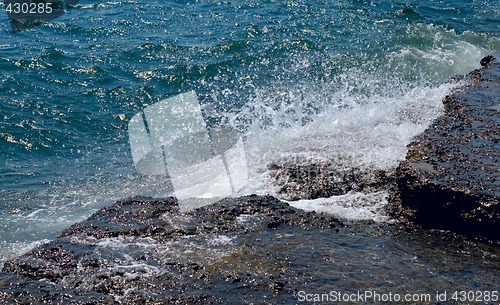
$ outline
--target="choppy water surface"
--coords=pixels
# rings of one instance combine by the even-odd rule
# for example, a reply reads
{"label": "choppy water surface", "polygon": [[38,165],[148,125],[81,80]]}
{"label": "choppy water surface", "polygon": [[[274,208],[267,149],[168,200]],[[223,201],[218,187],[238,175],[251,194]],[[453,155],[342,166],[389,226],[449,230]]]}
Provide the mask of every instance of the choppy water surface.
{"label": "choppy water surface", "polygon": [[[0,221],[0,263],[37,244],[58,235],[61,230],[115,200],[135,195],[166,196],[164,181],[135,174],[127,137],[126,123],[136,112],[153,103],[177,93],[196,90],[211,124],[236,127],[244,136],[251,178],[243,193],[276,193],[278,188],[268,169],[270,163],[286,158],[307,162],[326,161],[354,168],[390,169],[405,157],[407,143],[442,111],[440,101],[454,85],[447,82],[453,75],[466,73],[479,67],[479,59],[500,47],[500,23],[498,1],[396,1],[376,3],[368,1],[184,1],[172,3],[140,1],[80,2],[74,9],[54,21],[28,31],[12,34],[5,14],[0,17]],[[367,233],[355,241],[341,234],[332,250],[348,256],[362,248],[368,253],[344,268],[368,270],[371,261],[383,270],[383,264],[412,269],[416,277],[409,283],[426,290],[425,276],[441,276],[442,286],[490,282],[498,288],[498,255],[498,251],[480,243],[467,242],[463,251],[464,242],[457,240],[443,241],[439,233],[425,235],[387,234],[382,238]],[[329,212],[346,219],[386,222],[391,220],[379,212],[385,201],[384,193],[356,194],[293,203],[302,208]],[[360,274],[351,280],[368,287],[373,279],[382,282],[382,278]],[[350,281],[338,282],[346,289],[352,285]],[[444,268],[433,258],[440,256]]]}

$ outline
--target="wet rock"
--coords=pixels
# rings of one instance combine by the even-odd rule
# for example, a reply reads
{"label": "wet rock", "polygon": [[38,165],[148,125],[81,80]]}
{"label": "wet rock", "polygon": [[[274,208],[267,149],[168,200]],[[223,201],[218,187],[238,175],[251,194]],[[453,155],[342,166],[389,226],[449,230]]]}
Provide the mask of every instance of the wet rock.
{"label": "wet rock", "polygon": [[270,300],[277,295],[282,295],[282,303],[291,303],[295,298],[293,289],[297,284],[299,271],[289,267],[287,248],[291,244],[276,242],[276,236],[286,235],[288,240],[299,232],[310,231],[321,232],[330,238],[334,238],[342,224],[331,216],[298,210],[275,198],[268,196],[248,196],[243,198],[227,199],[181,214],[175,198],[159,199],[134,198],[120,201],[99,211],[88,219],[72,226],[63,232],[60,237],[6,263],[0,276],[0,304],[52,303],[57,304],[139,304],[242,303],[266,297]]}
{"label": "wet rock", "polygon": [[445,111],[425,132],[418,136],[408,146],[409,150],[405,161],[400,164],[396,172],[397,189],[394,203],[396,214],[425,227],[451,230],[457,232],[483,236],[495,240],[500,240],[500,83],[500,52],[481,59],[482,68],[472,72],[465,78],[466,84],[454,91],[443,100]]}
{"label": "wet rock", "polygon": [[179,213],[179,207],[175,198],[171,198],[159,200],[153,200],[145,198],[134,198],[122,200],[113,205],[103,208],[100,212],[93,215],[85,221],[75,224],[63,232],[61,237],[79,235],[85,235],[100,238],[120,236],[156,236],[164,234],[168,236],[174,233],[169,231],[164,222],[159,217],[164,214],[172,214]]}
{"label": "wet rock", "polygon": [[101,210],[88,219],[71,227],[58,238],[6,263],[0,277],[0,304],[225,304],[296,304],[305,300],[305,295],[343,291],[350,293],[368,289],[382,293],[399,292],[417,292],[424,293],[449,290],[451,286],[469,290],[490,291],[500,284],[498,263],[499,249],[493,245],[465,242],[461,236],[448,235],[419,229],[395,226],[386,224],[351,223],[347,228],[330,216],[298,210],[270,196],[248,196],[242,198],[228,199],[185,213],[178,212],[175,199],[134,199],[124,200]]}
{"label": "wet rock", "polygon": [[111,296],[84,290],[66,289],[62,289],[49,282],[35,280],[14,274],[0,273],[0,304],[87,304],[104,305],[117,304]]}
{"label": "wet rock", "polygon": [[370,193],[385,189],[387,185],[393,181],[392,173],[380,169],[356,167],[325,161],[302,160],[295,158],[290,159],[284,159],[271,164],[269,167],[273,174],[274,183],[279,189],[280,196],[288,200],[327,198],[333,196],[345,195],[350,192],[359,192]]}

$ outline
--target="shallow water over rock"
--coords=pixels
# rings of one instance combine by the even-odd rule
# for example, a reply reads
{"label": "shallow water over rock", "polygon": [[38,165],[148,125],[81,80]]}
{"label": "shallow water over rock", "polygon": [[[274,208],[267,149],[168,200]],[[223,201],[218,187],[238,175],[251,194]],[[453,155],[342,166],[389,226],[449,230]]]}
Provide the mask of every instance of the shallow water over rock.
{"label": "shallow water over rock", "polygon": [[[31,303],[76,304],[126,304],[152,303],[170,304],[209,303],[232,304],[289,304],[308,299],[313,300],[315,294],[327,294],[331,297],[340,294],[362,293],[431,295],[431,304],[453,304],[453,302],[438,302],[435,298],[437,292],[461,290],[469,291],[493,291],[500,286],[500,249],[496,246],[466,239],[448,233],[406,228],[395,225],[365,222],[344,224],[331,216],[298,210],[272,197],[250,196],[223,201],[185,213],[180,213],[174,199],[137,199],[125,200],[103,209],[84,222],[76,224],[64,232],[58,239],[43,245],[20,257],[6,263],[0,278],[1,304]],[[416,301],[407,304],[421,304]]]}

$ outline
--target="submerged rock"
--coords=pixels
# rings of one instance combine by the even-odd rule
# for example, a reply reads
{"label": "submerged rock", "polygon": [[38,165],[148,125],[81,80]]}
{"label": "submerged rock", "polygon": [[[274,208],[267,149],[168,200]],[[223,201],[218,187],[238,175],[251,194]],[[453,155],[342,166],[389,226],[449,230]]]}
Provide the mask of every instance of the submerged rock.
{"label": "submerged rock", "polygon": [[[404,292],[424,293],[449,290],[457,286],[467,290],[489,291],[499,286],[498,263],[499,249],[489,245],[468,243],[455,236],[443,236],[416,228],[411,232],[386,224],[351,223],[348,228],[331,216],[298,210],[270,196],[248,196],[242,198],[228,199],[185,213],[180,213],[175,199],[128,199],[104,208],[85,221],[73,225],[58,238],[6,263],[0,275],[0,304],[226,304],[294,304],[304,301],[312,301],[326,293],[332,303],[338,302],[341,292],[355,294],[359,291],[383,293]],[[378,302],[367,298],[369,304]],[[443,304],[436,301],[429,304]]]}
{"label": "submerged rock", "polygon": [[394,202],[396,214],[428,228],[447,229],[457,232],[482,236],[495,240],[500,240],[500,57],[500,52],[485,58],[480,62],[484,67],[469,74],[465,79],[466,84],[454,91],[443,100],[445,109],[444,114],[437,119],[408,146],[409,150],[405,161],[396,170],[397,192]]}
{"label": "submerged rock", "polygon": [[86,220],[70,227],[58,238],[6,263],[0,276],[0,304],[48,303],[53,304],[147,304],[234,303],[255,300],[254,293],[258,292],[259,298],[284,293],[283,300],[294,301],[293,287],[301,281],[300,270],[294,269],[288,264],[287,252],[294,247],[276,249],[280,244],[273,233],[278,229],[291,238],[298,232],[314,230],[335,239],[340,222],[330,216],[298,210],[279,200],[269,196],[249,196],[235,199],[228,199],[181,214],[175,198],[159,199],[136,198],[120,201],[115,204],[104,208]]}

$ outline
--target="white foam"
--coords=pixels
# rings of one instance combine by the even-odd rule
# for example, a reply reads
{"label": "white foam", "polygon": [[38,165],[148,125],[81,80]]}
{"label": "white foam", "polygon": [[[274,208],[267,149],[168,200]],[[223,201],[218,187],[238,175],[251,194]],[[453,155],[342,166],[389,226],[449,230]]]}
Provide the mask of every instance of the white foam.
{"label": "white foam", "polygon": [[418,41],[423,37],[433,37],[433,44],[424,45],[420,44],[413,45],[409,45],[396,52],[388,54],[390,63],[414,63],[420,68],[427,69],[429,74],[435,76],[441,73],[440,77],[443,81],[450,78],[455,75],[459,75],[467,73],[475,69],[480,68],[479,60],[493,51],[497,50],[500,45],[500,39],[496,37],[490,37],[483,35],[478,35],[472,32],[465,32],[461,34],[457,34],[455,30],[433,25],[417,23],[408,28],[407,34],[409,38]]}
{"label": "white foam", "polygon": [[[283,158],[303,163],[326,162],[344,168],[376,170],[389,170],[397,166],[406,156],[407,146],[414,136],[424,131],[427,127],[443,110],[442,100],[456,84],[447,83],[439,86],[419,86],[402,90],[401,86],[394,89],[389,86],[384,94],[375,90],[368,94],[363,93],[355,94],[349,86],[334,91],[327,88],[323,89],[323,99],[319,100],[317,91],[309,92],[303,91],[301,95],[296,94],[296,88],[291,88],[285,103],[280,97],[285,89],[269,87],[257,98],[249,103],[252,109],[258,108],[257,116],[253,118],[256,123],[251,127],[246,135],[247,156],[252,177],[245,191],[246,193],[271,194],[280,197],[281,183],[273,176],[274,171],[269,169],[269,165]],[[387,221],[389,218],[380,211],[387,202],[380,193],[366,194],[357,193],[317,200],[293,202],[294,206],[309,210],[324,211],[346,219],[361,220]],[[296,118],[300,108],[310,103],[322,105],[323,110],[317,114],[307,114],[307,124]],[[299,109],[289,116],[284,115],[292,104]],[[328,91],[332,91],[329,96],[324,95]],[[271,96],[277,96],[276,100],[272,100]],[[300,116],[305,117],[304,111]],[[361,77],[357,75],[350,77]]]}
{"label": "white foam", "polygon": [[[98,239],[92,238],[89,240],[92,244],[94,244],[100,247],[106,247],[120,249],[126,248],[131,246],[134,247],[147,248],[145,249],[157,247],[158,242],[152,238],[147,237],[143,238],[124,236],[119,236],[121,237],[107,238]],[[82,242],[80,239],[78,242]]]}
{"label": "white foam", "polygon": [[253,161],[263,166],[284,156],[288,156],[292,154],[304,154],[325,159],[338,159],[342,157],[351,159],[359,165],[374,166],[384,168],[396,165],[398,161],[405,157],[406,146],[413,136],[423,131],[431,121],[441,113],[442,107],[441,100],[453,85],[446,84],[435,88],[417,88],[412,90],[405,95],[393,97],[375,96],[362,103],[351,102],[352,107],[345,109],[330,109],[315,118],[310,124],[303,126],[295,126],[280,130],[264,131],[250,136],[247,143]]}
{"label": "white foam", "polygon": [[360,193],[349,193],[345,195],[335,196],[328,198],[320,198],[312,200],[301,200],[288,202],[289,204],[297,208],[307,211],[311,211],[322,212],[336,216],[338,218],[346,220],[362,221],[369,220],[377,222],[387,222],[391,221],[389,216],[385,213],[384,208],[387,203],[387,193],[383,191],[368,194]]}
{"label": "white foam", "polygon": [[256,217],[257,218],[259,217],[254,215],[248,214],[242,214],[238,216],[237,215],[236,221],[241,225],[245,224],[249,222],[255,221]]}
{"label": "white foam", "polygon": [[128,257],[128,264],[121,265],[117,265],[113,266],[112,270],[116,270],[123,271],[126,278],[131,279],[136,279],[155,276],[161,273],[163,270],[155,266],[137,262],[130,257]]}
{"label": "white foam", "polygon": [[121,268],[129,268],[126,266],[135,266],[142,263],[133,261],[127,253],[127,249],[132,248],[136,249],[141,248],[147,251],[155,252],[160,257],[167,261],[174,260],[196,262],[204,262],[213,260],[226,255],[235,250],[236,236],[232,236],[223,234],[200,234],[198,235],[189,235],[174,237],[167,242],[161,242],[149,237],[145,238],[129,236],[123,236],[99,239],[92,237],[83,237],[78,236],[72,237],[72,241],[89,245],[93,245],[97,246],[96,251],[101,251],[101,249],[112,248],[118,253],[122,253],[122,259],[117,263],[109,266]]}
{"label": "white foam", "polygon": [[233,240],[236,238],[225,235],[219,235],[217,236],[216,236],[208,242],[212,245],[218,245],[216,246],[223,245],[231,245]]}

